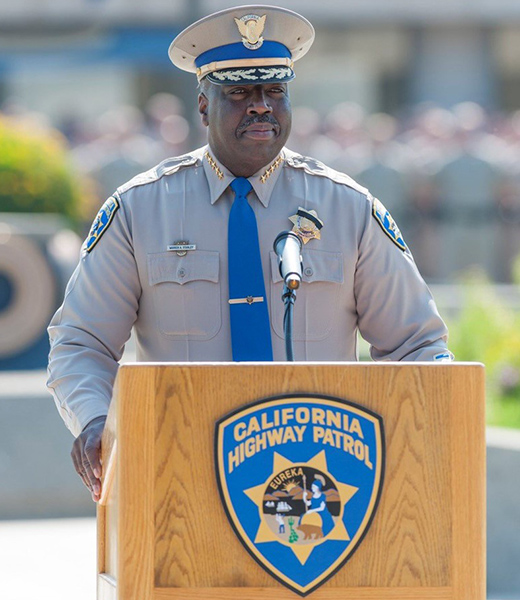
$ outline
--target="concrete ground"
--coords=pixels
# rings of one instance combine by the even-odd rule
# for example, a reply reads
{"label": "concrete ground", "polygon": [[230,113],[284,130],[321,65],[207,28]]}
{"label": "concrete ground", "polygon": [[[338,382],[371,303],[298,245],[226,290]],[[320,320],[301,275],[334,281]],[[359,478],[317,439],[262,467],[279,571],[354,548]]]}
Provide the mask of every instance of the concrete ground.
{"label": "concrete ground", "polygon": [[5,600],[96,600],[96,524],[94,518],[81,518],[79,519],[60,519],[13,521],[0,521],[0,599]]}

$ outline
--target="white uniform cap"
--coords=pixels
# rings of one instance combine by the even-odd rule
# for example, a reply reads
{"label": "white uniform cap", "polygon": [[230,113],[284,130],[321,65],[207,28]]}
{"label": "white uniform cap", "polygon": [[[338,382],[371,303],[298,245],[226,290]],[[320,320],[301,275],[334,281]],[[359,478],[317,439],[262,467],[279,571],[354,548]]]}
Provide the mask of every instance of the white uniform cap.
{"label": "white uniform cap", "polygon": [[314,40],[314,29],[310,22],[300,15],[285,8],[261,5],[247,5],[230,8],[210,15],[196,22],[181,32],[173,41],[169,49],[169,56],[174,65],[185,71],[196,73],[199,81],[205,77],[217,84],[286,82],[294,78],[293,64],[308,51]]}

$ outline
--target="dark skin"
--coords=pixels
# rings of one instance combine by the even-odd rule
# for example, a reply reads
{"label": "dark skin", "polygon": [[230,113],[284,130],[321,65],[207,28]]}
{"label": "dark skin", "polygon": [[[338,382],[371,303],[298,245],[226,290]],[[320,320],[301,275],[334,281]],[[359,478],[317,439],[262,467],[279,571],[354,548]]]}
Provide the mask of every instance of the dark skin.
{"label": "dark skin", "polygon": [[[273,161],[279,154],[289,135],[291,127],[291,108],[286,84],[280,83],[245,85],[217,85],[207,81],[202,83],[198,101],[202,122],[208,129],[208,140],[215,157],[236,176],[249,177]],[[99,501],[101,494],[101,479],[102,466],[100,460],[102,434],[107,417],[99,417],[88,423],[75,441],[71,454],[75,468],[86,486],[90,490],[94,501]]]}
{"label": "dark skin", "polygon": [[291,127],[291,109],[288,92],[287,84],[279,83],[247,85],[217,85],[210,82],[204,82],[198,100],[202,122],[208,129],[208,140],[215,157],[236,176],[249,177],[273,161],[287,141]]}
{"label": "dark skin", "polygon": [[71,455],[75,468],[86,486],[91,492],[93,501],[96,502],[100,499],[101,493],[101,476],[102,468],[100,459],[101,451],[101,438],[107,417],[101,416],[88,423],[74,442]]}

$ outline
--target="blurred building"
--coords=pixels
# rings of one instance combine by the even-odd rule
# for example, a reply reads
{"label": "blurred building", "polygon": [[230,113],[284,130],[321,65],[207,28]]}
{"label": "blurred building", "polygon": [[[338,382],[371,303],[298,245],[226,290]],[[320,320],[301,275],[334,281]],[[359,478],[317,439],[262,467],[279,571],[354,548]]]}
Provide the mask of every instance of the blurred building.
{"label": "blurred building", "polygon": [[[300,12],[311,20],[318,31],[314,49],[298,66],[298,76],[293,86],[293,100],[323,111],[344,100],[357,102],[368,111],[396,112],[404,106],[430,101],[445,107],[471,99],[488,109],[520,107],[520,63],[516,58],[520,51],[520,3],[516,0],[439,0],[435,2],[396,0],[327,0],[320,2],[305,0],[280,0],[278,4]],[[185,100],[194,98],[194,79],[172,68],[165,54],[173,36],[194,19],[231,5],[221,0],[149,0],[145,3],[135,0],[20,0],[16,3],[0,0],[0,100],[13,99],[62,121],[78,115],[91,116],[120,104],[143,104],[148,97],[157,91],[170,91]]]}

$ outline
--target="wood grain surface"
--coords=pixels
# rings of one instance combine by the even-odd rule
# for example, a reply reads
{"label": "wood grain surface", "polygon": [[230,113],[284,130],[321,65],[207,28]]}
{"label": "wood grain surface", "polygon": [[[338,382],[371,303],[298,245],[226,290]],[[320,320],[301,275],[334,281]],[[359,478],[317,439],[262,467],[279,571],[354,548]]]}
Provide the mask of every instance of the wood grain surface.
{"label": "wood grain surface", "polygon": [[153,370],[149,367],[130,369],[126,377],[126,369],[122,366],[118,394],[126,400],[117,404],[117,508],[118,512],[117,543],[118,550],[117,563],[117,576],[118,600],[151,600],[153,596],[154,550],[154,512],[153,501],[154,479],[154,416],[155,392]]}
{"label": "wood grain surface", "polygon": [[485,407],[484,394],[484,370],[482,369],[466,380],[458,379],[456,383],[455,397],[457,401],[451,404],[452,442],[452,451],[451,464],[454,475],[452,490],[453,516],[453,551],[452,556],[454,575],[454,594],[457,600],[485,599],[486,583],[486,532],[485,528],[486,512],[485,505],[486,483]]}
{"label": "wood grain surface", "polygon": [[[338,589],[321,588],[309,596],[314,600],[370,600],[455,600],[452,588],[351,588],[338,593]],[[153,600],[262,600],[268,598],[279,600],[294,600],[299,597],[287,589],[281,588],[274,593],[272,588],[157,588],[154,593]]]}
{"label": "wood grain surface", "polygon": [[113,518],[107,519],[107,506],[109,502],[113,507],[115,488],[114,484],[116,467],[116,412],[117,402],[113,402],[108,415],[103,433],[101,451],[102,473],[101,479],[102,493],[100,500],[97,505],[97,569],[100,574],[107,573],[115,576],[116,569],[110,558],[114,556],[116,550],[117,520]]}
{"label": "wood grain surface", "polygon": [[[379,508],[365,539],[344,567],[311,596],[317,600],[421,599],[485,600],[484,509],[485,461],[483,373],[482,365],[446,364],[322,364],[318,363],[268,364],[190,364],[172,365],[141,365],[121,367],[119,374],[117,428],[117,525],[117,580],[119,600],[222,599],[297,598],[295,594],[279,584],[248,555],[230,527],[217,490],[213,450],[215,421],[234,409],[266,397],[293,393],[330,395],[352,401],[383,415],[386,440],[386,473]],[[104,514],[107,532],[116,515]]]}
{"label": "wood grain surface", "polygon": [[[101,480],[102,492],[101,497],[97,505],[97,529],[98,545],[97,552],[98,574],[108,575],[111,581],[115,581],[117,570],[117,550],[118,518],[116,474],[117,456],[117,402],[112,402],[103,433],[101,451],[102,473]],[[117,383],[114,390],[115,397],[119,395]],[[103,579],[100,585],[105,586]]]}

